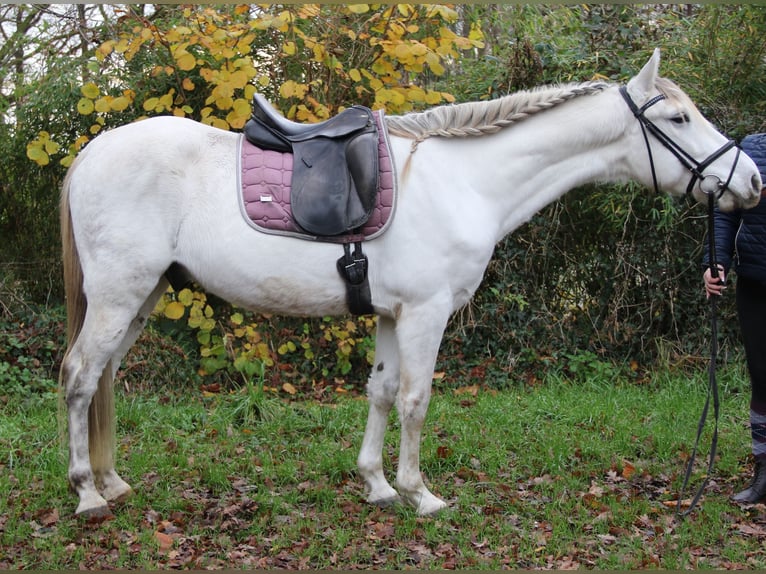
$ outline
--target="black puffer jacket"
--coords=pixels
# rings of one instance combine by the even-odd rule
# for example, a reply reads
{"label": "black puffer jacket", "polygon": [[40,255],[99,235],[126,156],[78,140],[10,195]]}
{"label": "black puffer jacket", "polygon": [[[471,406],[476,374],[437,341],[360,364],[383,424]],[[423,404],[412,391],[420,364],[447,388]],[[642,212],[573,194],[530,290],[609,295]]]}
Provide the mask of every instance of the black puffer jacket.
{"label": "black puffer jacket", "polygon": [[[761,281],[766,282],[766,198],[762,192],[761,202],[753,208],[746,210],[737,210],[727,213],[715,211],[715,231],[716,255],[719,264],[723,265],[727,273],[733,265],[738,275]],[[766,133],[747,135],[741,142],[742,149],[756,164],[766,186]],[[709,249],[706,241],[703,262],[704,269],[709,265]]]}

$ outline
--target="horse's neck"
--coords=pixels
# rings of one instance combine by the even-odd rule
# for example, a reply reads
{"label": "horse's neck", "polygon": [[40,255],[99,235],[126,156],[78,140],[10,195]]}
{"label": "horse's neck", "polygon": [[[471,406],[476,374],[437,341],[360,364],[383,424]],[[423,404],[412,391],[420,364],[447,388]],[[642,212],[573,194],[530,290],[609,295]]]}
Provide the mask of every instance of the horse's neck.
{"label": "horse's neck", "polygon": [[517,125],[505,129],[494,135],[461,140],[454,148],[460,147],[461,158],[442,163],[450,173],[446,177],[457,183],[470,178],[471,184],[493,206],[492,210],[498,218],[497,239],[500,239],[530,219],[535,213],[573,188],[596,181],[619,181],[628,178],[628,168],[624,152],[619,144],[625,128],[625,113],[615,101],[614,94],[603,93],[598,95],[579,98],[561,106],[534,116]]}

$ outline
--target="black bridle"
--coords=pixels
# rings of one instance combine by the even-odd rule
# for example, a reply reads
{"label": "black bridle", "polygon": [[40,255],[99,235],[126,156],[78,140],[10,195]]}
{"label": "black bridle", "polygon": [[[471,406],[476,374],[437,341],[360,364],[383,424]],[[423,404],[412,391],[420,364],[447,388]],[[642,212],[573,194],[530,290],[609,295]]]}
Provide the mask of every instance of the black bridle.
{"label": "black bridle", "polygon": [[[648,152],[655,191],[659,191],[648,134],[650,133],[684,165],[692,173],[686,191],[689,195],[698,179],[700,189],[708,197],[708,221],[709,263],[713,279],[720,276],[716,257],[714,233],[714,211],[715,201],[720,198],[727,189],[736,168],[741,150],[734,140],[729,140],[722,146],[701,162],[698,162],[643,114],[647,109],[665,98],[664,94],[653,97],[639,108],[633,101],[627,91],[627,87],[621,86],[620,93],[641,125]],[[718,389],[715,373],[718,348],[717,335],[716,297],[711,296],[711,340],[707,398],[698,425],[695,444],[689,459],[678,499],[676,512],[679,517],[684,517],[692,512],[699,500],[712,474],[717,448],[720,405]],[[686,511],[682,511],[683,497],[691,476],[701,436],[703,432],[712,397],[715,422],[714,423],[707,472],[703,481]],[[717,176],[704,176],[704,170],[733,147],[736,147],[736,156],[726,182],[722,182]],[[703,184],[707,178],[714,178],[713,186]]]}
{"label": "black bridle", "polygon": [[[630,109],[641,125],[649,157],[655,191],[659,191],[651,147],[648,135],[650,133],[684,165],[691,173],[691,178],[686,190],[687,194],[692,192],[695,183],[699,180],[701,190],[708,195],[717,194],[716,199],[720,198],[728,188],[739,160],[741,150],[734,140],[729,139],[724,145],[700,162],[695,159],[644,115],[646,110],[667,97],[661,94],[652,98],[639,108],[629,95],[626,86],[621,86],[619,90]],[[716,175],[704,175],[704,170],[732,148],[736,148],[736,155],[726,182],[722,182]],[[714,178],[713,186],[703,184],[707,178]]]}

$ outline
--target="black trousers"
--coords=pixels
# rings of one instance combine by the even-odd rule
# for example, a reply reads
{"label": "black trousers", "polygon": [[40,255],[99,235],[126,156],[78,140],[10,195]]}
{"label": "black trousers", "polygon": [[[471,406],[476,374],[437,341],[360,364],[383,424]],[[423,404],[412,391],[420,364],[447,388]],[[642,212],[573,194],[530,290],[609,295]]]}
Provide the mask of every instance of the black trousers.
{"label": "black trousers", "polygon": [[736,298],[738,316],[745,349],[748,370],[750,375],[752,387],[752,401],[757,410],[764,414],[766,409],[766,283],[737,275]]}

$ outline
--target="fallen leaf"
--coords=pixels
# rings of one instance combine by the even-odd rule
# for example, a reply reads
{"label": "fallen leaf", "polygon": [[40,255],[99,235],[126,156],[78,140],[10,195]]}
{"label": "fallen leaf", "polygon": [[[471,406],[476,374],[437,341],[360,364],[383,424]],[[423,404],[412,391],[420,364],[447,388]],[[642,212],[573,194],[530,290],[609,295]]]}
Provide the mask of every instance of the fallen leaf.
{"label": "fallen leaf", "polygon": [[446,446],[441,445],[437,447],[437,451],[436,452],[437,458],[442,459],[448,459],[453,453],[452,449]]}
{"label": "fallen leaf", "polygon": [[44,526],[48,527],[56,524],[59,520],[59,512],[57,508],[54,508],[43,512],[39,514],[39,523]]}
{"label": "fallen leaf", "polygon": [[479,389],[479,385],[469,385],[471,386],[462,387],[454,390],[454,395],[462,395],[467,394],[474,397],[478,396]]}
{"label": "fallen leaf", "polygon": [[624,461],[623,464],[622,476],[628,481],[634,474],[636,469],[634,465],[627,461]]}
{"label": "fallen leaf", "polygon": [[297,390],[295,386],[288,382],[287,382],[282,385],[282,389],[286,392],[291,395],[295,395],[297,392]]}
{"label": "fallen leaf", "polygon": [[749,536],[764,537],[766,536],[766,531],[763,527],[746,524],[739,524],[737,529],[741,534]]}
{"label": "fallen leaf", "polygon": [[154,538],[158,543],[159,547],[159,551],[164,553],[168,551],[172,548],[174,540],[171,536],[166,534],[162,532],[156,531],[154,534]]}
{"label": "fallen leaf", "polygon": [[[679,502],[678,500],[668,500],[661,503],[668,508],[674,508],[678,506]],[[691,505],[691,499],[685,499],[680,502],[681,508],[689,508]]]}

